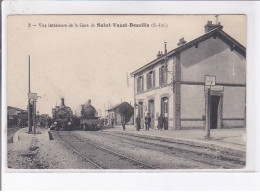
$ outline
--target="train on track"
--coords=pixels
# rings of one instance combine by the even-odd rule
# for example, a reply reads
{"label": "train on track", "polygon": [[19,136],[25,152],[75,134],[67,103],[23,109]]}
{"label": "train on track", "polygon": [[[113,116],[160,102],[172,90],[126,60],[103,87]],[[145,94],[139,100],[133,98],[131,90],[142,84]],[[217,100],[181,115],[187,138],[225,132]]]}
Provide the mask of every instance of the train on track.
{"label": "train on track", "polygon": [[60,106],[54,106],[56,107],[52,109],[52,113],[53,125],[52,124],[51,129],[60,130],[67,130],[71,129],[73,114],[71,108],[67,106],[65,106],[64,99],[65,98],[61,98],[61,102]]}
{"label": "train on track", "polygon": [[81,116],[79,118],[80,122],[80,126],[82,130],[97,130],[103,127],[102,122],[97,115],[98,115],[96,110],[91,104],[91,100],[89,99],[85,104],[81,105]]}
{"label": "train on track", "polygon": [[85,104],[81,105],[81,107],[80,116],[73,115],[73,113],[70,107],[65,106],[64,99],[63,97],[61,100],[61,105],[59,106],[55,106],[52,110],[53,125],[51,127],[52,130],[79,130],[77,129],[84,130],[98,130],[102,128],[103,126],[103,121],[97,116],[97,112],[95,108],[91,105],[91,100],[88,100]]}

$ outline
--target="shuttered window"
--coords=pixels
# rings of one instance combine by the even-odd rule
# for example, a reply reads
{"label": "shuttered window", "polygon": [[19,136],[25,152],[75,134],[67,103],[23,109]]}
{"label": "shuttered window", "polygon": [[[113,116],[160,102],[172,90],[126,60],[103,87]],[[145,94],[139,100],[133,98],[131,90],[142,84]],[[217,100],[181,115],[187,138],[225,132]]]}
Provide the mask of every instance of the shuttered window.
{"label": "shuttered window", "polygon": [[155,87],[155,69],[153,72],[153,79],[152,86]]}
{"label": "shuttered window", "polygon": [[167,84],[167,71],[165,67],[165,65],[159,68],[159,83],[161,86]]}
{"label": "shuttered window", "polygon": [[141,91],[140,90],[140,80],[138,76],[137,81],[137,92]]}
{"label": "shuttered window", "polygon": [[137,78],[137,92],[140,92],[144,90],[144,76],[141,76]]}
{"label": "shuttered window", "polygon": [[147,89],[151,89],[151,88],[155,87],[155,71],[151,71],[146,74],[147,78]]}
{"label": "shuttered window", "polygon": [[151,88],[151,84],[150,73],[147,73],[146,75],[147,89],[149,90]]}

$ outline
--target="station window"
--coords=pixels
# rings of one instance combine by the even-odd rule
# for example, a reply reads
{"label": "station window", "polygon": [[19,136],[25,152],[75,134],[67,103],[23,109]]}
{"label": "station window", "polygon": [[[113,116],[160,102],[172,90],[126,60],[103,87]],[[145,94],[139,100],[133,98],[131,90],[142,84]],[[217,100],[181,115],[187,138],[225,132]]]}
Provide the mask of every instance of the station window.
{"label": "station window", "polygon": [[137,92],[145,91],[144,90],[144,76],[139,76],[137,79]]}
{"label": "station window", "polygon": [[160,85],[164,85],[167,84],[167,68],[164,64],[163,66],[159,68],[159,81]]}
{"label": "station window", "polygon": [[147,89],[151,89],[151,88],[155,87],[155,71],[151,71],[147,73]]}

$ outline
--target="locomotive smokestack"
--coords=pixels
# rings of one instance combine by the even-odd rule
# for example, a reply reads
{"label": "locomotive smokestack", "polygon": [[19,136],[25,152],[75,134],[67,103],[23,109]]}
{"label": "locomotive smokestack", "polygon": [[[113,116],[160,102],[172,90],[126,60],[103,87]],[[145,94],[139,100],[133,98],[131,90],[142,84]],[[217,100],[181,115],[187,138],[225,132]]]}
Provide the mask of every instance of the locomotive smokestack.
{"label": "locomotive smokestack", "polygon": [[61,107],[65,107],[64,98],[61,98]]}

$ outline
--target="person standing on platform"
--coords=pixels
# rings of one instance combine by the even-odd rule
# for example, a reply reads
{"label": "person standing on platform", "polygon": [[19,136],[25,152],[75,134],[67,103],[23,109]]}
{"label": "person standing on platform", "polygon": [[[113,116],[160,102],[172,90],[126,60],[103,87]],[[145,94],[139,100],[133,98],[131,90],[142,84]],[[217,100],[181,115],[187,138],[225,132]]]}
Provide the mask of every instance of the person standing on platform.
{"label": "person standing on platform", "polygon": [[114,118],[111,119],[112,129],[114,126]]}
{"label": "person standing on platform", "polygon": [[149,113],[147,113],[147,116],[145,118],[145,124],[146,130],[149,130],[151,121],[151,116],[150,118]]}
{"label": "person standing on platform", "polygon": [[139,115],[137,115],[136,120],[136,130],[139,131],[140,131],[141,125],[141,120]]}
{"label": "person standing on platform", "polygon": [[126,121],[125,116],[122,116],[121,118],[121,122],[123,129],[124,131],[125,129]]}

